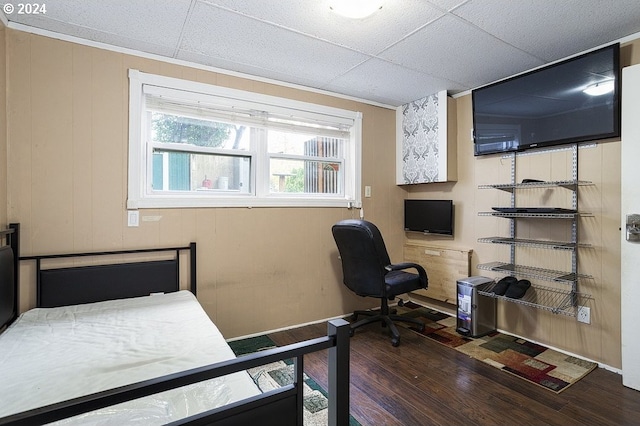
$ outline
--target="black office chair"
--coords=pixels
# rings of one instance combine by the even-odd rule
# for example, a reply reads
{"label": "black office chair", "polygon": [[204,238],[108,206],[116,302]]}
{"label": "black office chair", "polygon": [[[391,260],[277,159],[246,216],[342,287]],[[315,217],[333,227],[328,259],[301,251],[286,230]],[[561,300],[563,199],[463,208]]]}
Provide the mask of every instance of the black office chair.
{"label": "black office chair", "polygon": [[[343,282],[351,290],[358,295],[365,297],[375,297],[381,299],[381,311],[354,311],[353,318],[356,322],[351,325],[352,336],[355,329],[366,324],[381,321],[383,327],[388,326],[392,337],[392,346],[398,346],[400,342],[400,336],[398,330],[393,321],[401,321],[415,324],[419,327],[420,331],[424,331],[424,324],[416,319],[397,315],[389,310],[388,300],[393,300],[396,296],[415,290],[427,288],[428,283],[427,274],[422,266],[414,263],[405,263],[391,264],[389,256],[380,231],[373,223],[363,220],[342,220],[332,227],[333,236],[337,245],[343,268]],[[403,271],[411,268],[416,269],[417,274]],[[358,315],[365,315],[369,318],[357,321]],[[402,299],[398,304],[402,307]]]}

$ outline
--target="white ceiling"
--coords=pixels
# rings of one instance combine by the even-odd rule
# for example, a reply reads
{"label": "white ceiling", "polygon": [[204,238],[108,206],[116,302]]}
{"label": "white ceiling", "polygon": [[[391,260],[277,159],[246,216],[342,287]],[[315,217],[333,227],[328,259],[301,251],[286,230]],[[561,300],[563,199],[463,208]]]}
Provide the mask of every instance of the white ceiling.
{"label": "white ceiling", "polygon": [[[442,90],[456,94],[640,32],[640,0],[386,0],[380,12],[361,20],[353,20],[336,15],[328,8],[328,0],[47,0],[45,14],[7,14],[3,7],[5,24],[14,29],[50,32],[288,83],[338,93],[384,105],[397,106]],[[18,1],[0,1],[3,6],[9,2],[18,8]]]}

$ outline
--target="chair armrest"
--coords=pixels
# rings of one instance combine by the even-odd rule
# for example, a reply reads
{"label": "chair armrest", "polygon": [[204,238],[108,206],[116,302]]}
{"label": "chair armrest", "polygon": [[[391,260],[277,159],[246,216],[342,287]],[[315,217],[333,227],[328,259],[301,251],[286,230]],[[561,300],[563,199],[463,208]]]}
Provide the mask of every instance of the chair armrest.
{"label": "chair armrest", "polygon": [[391,264],[386,266],[385,269],[388,271],[402,270],[411,268],[415,268],[418,272],[424,272],[426,273],[424,269],[421,265],[415,263],[409,262],[401,262],[403,263]]}
{"label": "chair armrest", "polygon": [[427,274],[424,268],[420,265],[415,263],[409,262],[403,262],[401,263],[386,265],[385,269],[390,272],[391,271],[403,270],[413,268],[417,271],[421,281],[423,288],[427,288],[428,282]]}

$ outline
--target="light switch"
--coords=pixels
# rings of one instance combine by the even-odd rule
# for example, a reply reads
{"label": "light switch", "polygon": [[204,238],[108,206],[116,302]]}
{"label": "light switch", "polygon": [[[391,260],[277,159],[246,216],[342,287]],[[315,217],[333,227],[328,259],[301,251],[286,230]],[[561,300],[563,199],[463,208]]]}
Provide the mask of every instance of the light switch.
{"label": "light switch", "polygon": [[365,186],[364,190],[364,196],[367,198],[371,197],[371,186]]}
{"label": "light switch", "polygon": [[138,227],[139,225],[139,211],[137,210],[129,210],[127,211],[128,215],[128,226],[131,227]]}

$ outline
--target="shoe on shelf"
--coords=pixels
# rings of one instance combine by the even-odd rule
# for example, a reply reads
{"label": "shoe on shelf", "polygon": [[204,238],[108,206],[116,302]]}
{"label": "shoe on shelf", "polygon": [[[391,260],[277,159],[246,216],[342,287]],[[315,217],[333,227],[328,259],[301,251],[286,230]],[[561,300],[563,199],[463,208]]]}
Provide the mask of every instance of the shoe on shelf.
{"label": "shoe on shelf", "polygon": [[505,293],[505,296],[510,298],[519,299],[523,297],[526,293],[529,288],[530,288],[531,284],[529,280],[524,279],[516,282],[516,283],[509,285]]}
{"label": "shoe on shelf", "polygon": [[495,285],[491,291],[493,293],[500,296],[504,295],[510,285],[517,283],[518,279],[512,276],[508,276],[499,280]]}

